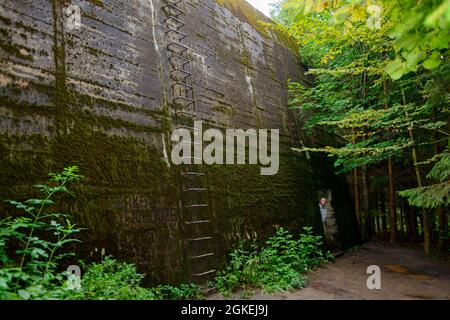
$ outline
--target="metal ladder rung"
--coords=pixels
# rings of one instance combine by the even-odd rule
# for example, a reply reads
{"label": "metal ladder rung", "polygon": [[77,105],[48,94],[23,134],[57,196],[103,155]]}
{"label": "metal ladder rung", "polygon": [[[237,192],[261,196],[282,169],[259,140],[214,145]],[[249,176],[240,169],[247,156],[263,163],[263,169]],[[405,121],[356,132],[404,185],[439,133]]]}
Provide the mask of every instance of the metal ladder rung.
{"label": "metal ladder rung", "polygon": [[206,191],[206,188],[198,188],[194,187],[192,188],[188,188],[184,191]]}
{"label": "metal ladder rung", "polygon": [[191,104],[194,104],[194,102],[190,102],[186,100],[182,100],[186,102],[185,104],[182,104],[176,101],[175,101],[177,104],[179,108],[178,109],[175,113],[178,115],[186,114],[195,118],[196,114],[187,110]]}
{"label": "metal ladder rung", "polygon": [[191,75],[193,74],[188,71],[182,69],[176,68],[172,68],[174,69],[170,70],[170,74],[171,73],[179,72],[187,75],[185,76],[186,78],[190,76],[193,76]]}
{"label": "metal ladder rung", "polygon": [[[190,63],[190,61],[182,62],[172,62],[169,56],[169,62],[172,66],[172,69],[169,71],[170,73],[179,71],[180,72],[182,70],[186,71],[183,73],[187,73],[187,71],[183,69],[181,69],[178,68],[179,65],[182,68],[183,68]],[[176,67],[175,65],[176,63]],[[192,75],[191,73],[190,75]]]}
{"label": "metal ladder rung", "polygon": [[197,259],[206,257],[211,256],[215,255],[213,254],[215,253],[209,253],[201,255],[200,255],[189,257],[191,259]]}
{"label": "metal ladder rung", "polygon": [[[189,47],[186,46],[176,41],[173,41],[167,45],[167,49],[170,51],[174,52],[178,52],[182,53],[187,51],[188,49],[189,51]],[[174,51],[171,47],[173,45],[180,47],[183,50],[178,51]]]}
{"label": "metal ladder rung", "polygon": [[183,37],[178,39],[178,40],[182,40],[187,37],[187,34],[184,33],[175,29],[167,29],[169,30],[165,31],[166,36],[167,34],[172,32],[177,34],[178,35],[182,36]]}
{"label": "metal ladder rung", "polygon": [[194,276],[202,276],[212,273],[216,272],[216,270],[214,269],[210,270],[207,271],[202,273],[194,274]]}
{"label": "metal ladder rung", "polygon": [[183,1],[181,0],[176,0],[172,2],[171,0],[167,0],[164,2],[171,4],[176,5],[181,3]]}
{"label": "metal ladder rung", "polygon": [[172,58],[176,57],[174,58],[178,58],[185,61],[184,65],[185,64],[187,64],[192,61],[188,58],[174,53],[173,52],[169,58],[169,62]]}
{"label": "metal ladder rung", "polygon": [[171,72],[174,71],[185,73],[189,75],[192,75],[192,73],[186,70],[177,68],[173,68],[171,71]]}
{"label": "metal ladder rung", "polygon": [[185,111],[184,112],[183,110],[176,113],[178,115],[182,114],[189,115],[193,117],[197,117],[198,116],[197,114]]}
{"label": "metal ladder rung", "polygon": [[186,102],[184,105],[176,101],[175,101],[180,107],[178,111],[176,111],[177,116],[178,115],[184,114],[194,117],[198,116],[195,113],[187,111],[186,109],[188,109],[191,104],[195,104],[194,103],[193,101],[182,100]]}
{"label": "metal ladder rung", "polygon": [[188,241],[196,241],[209,240],[213,238],[211,237],[198,237],[200,238],[196,238],[188,239]]}
{"label": "metal ladder rung", "polygon": [[188,208],[197,208],[204,207],[208,207],[208,205],[206,204],[194,204],[192,205],[187,205],[183,207]]}
{"label": "metal ladder rung", "polygon": [[176,82],[172,83],[171,87],[174,87],[180,85],[178,86],[182,86],[188,88],[190,90],[194,89],[193,88],[193,86],[186,83],[180,82]]}
{"label": "metal ladder rung", "polygon": [[194,102],[194,101],[193,99],[181,96],[177,96],[179,97],[174,98],[174,100],[179,99],[186,100],[184,101]]}
{"label": "metal ladder rung", "polygon": [[211,222],[209,221],[211,220],[199,220],[195,221],[185,221],[185,224],[189,224],[187,225],[192,224],[207,223]]}
{"label": "metal ladder rung", "polygon": [[[183,68],[191,62],[190,60],[185,60],[181,58],[185,58],[184,57],[177,55],[173,54],[172,56],[169,56],[169,62],[172,66],[176,64],[177,66],[181,66]],[[172,61],[174,57],[175,58],[182,60],[180,61]],[[180,62],[183,61],[185,62]]]}
{"label": "metal ladder rung", "polygon": [[178,19],[174,16],[170,16],[166,18],[165,17],[164,21],[166,24],[168,20],[173,20],[177,22],[177,24],[178,22],[180,26],[179,28],[185,25],[186,24],[182,21]]}
{"label": "metal ladder rung", "polygon": [[184,172],[181,174],[185,175],[196,176],[202,176],[205,174],[202,172]]}
{"label": "metal ladder rung", "polygon": [[177,11],[181,13],[179,14],[185,13],[182,10],[175,6],[177,5],[174,4],[179,4],[181,1],[178,2],[173,4],[168,2],[166,2],[166,4],[162,6],[162,8],[163,10],[168,7]]}

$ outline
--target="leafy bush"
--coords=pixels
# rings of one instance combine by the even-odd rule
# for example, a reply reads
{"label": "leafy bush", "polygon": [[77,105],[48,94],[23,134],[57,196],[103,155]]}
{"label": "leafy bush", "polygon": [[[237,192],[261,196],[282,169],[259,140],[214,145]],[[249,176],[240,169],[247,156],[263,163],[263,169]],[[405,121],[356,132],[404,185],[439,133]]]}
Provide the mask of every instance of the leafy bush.
{"label": "leafy bush", "polygon": [[83,276],[81,282],[81,289],[82,293],[81,298],[86,299],[103,300],[108,299],[121,300],[125,299],[130,300],[179,299],[191,299],[200,297],[200,290],[198,286],[194,284],[182,284],[177,287],[166,285],[162,285],[152,288],[144,288],[139,285],[145,276],[136,272],[136,267],[132,264],[119,262],[111,257],[105,257],[101,263],[94,263],[87,267],[87,271]]}
{"label": "leafy bush", "polygon": [[[2,267],[0,271],[0,299],[51,299],[65,296],[71,292],[67,287],[62,286],[63,280],[67,277],[65,273],[58,273],[56,269],[60,260],[71,254],[59,252],[68,243],[80,241],[72,237],[82,230],[71,223],[69,214],[52,211],[50,209],[57,194],[65,193],[69,195],[68,184],[80,180],[84,177],[78,174],[78,167],[74,166],[66,168],[60,173],[51,173],[48,184],[34,186],[43,196],[39,198],[28,199],[24,202],[9,200],[7,202],[23,212],[24,216],[9,217],[0,221],[0,260]],[[14,250],[12,254],[7,253]]]}
{"label": "leafy bush", "polygon": [[84,299],[105,300],[114,299],[120,300],[127,299],[139,300],[144,299],[155,299],[153,293],[147,289],[140,287],[140,284],[144,276],[137,273],[135,266],[131,264],[123,263],[119,262],[111,257],[107,257],[100,263],[94,263],[87,267],[87,271],[83,275],[81,281],[81,289],[82,293],[81,297]]}
{"label": "leafy bush", "polygon": [[151,289],[156,299],[165,300],[169,300],[192,299],[198,299],[202,297],[200,289],[198,285],[190,283],[192,284],[181,284],[176,287],[168,285],[160,285],[156,287]]}
{"label": "leafy bush", "polygon": [[287,231],[282,228],[278,228],[275,235],[266,241],[266,245],[262,248],[258,248],[254,245],[248,250],[244,250],[244,243],[230,253],[230,261],[223,271],[218,272],[214,282],[215,287],[223,294],[227,297],[236,287],[241,287],[245,289],[250,286],[263,288],[266,292],[284,291],[305,286],[305,280],[302,274],[334,258],[329,252],[324,253],[321,248],[322,244],[321,237],[312,235],[312,228],[305,227],[303,232],[297,240]]}

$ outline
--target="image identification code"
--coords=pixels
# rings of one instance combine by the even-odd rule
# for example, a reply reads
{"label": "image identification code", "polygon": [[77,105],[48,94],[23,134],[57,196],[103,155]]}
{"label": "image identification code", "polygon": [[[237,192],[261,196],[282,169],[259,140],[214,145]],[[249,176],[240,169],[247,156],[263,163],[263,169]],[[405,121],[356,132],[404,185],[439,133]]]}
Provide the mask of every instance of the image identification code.
{"label": "image identification code", "polygon": [[211,318],[216,314],[233,315],[244,315],[268,317],[268,305],[256,304],[243,304],[225,305],[225,308],[222,308],[214,306],[196,306],[189,304],[181,308],[181,315],[205,315]]}

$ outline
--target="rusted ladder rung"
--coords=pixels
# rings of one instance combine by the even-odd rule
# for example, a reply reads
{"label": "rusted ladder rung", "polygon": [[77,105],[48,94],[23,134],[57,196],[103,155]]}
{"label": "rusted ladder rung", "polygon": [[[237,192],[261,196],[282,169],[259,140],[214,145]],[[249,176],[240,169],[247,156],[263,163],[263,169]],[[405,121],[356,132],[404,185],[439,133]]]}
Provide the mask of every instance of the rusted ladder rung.
{"label": "rusted ladder rung", "polygon": [[[176,41],[171,41],[167,46],[167,50],[177,53],[177,52],[182,53],[187,52],[185,51],[189,50],[189,47],[186,46]],[[173,46],[177,46],[181,48],[182,49],[178,51],[171,48]]]}
{"label": "rusted ladder rung", "polygon": [[[166,24],[167,26],[167,21],[168,21],[173,18],[177,18],[181,16],[183,13],[181,10],[173,6],[166,5],[162,7],[162,10],[165,11],[166,15],[168,16],[164,21]],[[175,12],[169,10],[179,10],[179,11],[175,13]],[[182,26],[181,24],[180,27]]]}
{"label": "rusted ladder rung", "polygon": [[177,68],[175,68],[170,71],[176,71],[184,73],[190,75],[192,75],[192,73],[186,70]]}
{"label": "rusted ladder rung", "polygon": [[[176,6],[178,4],[174,3],[170,3],[169,1],[165,1],[167,2],[161,7],[162,10],[163,8],[163,10],[167,8],[176,10],[177,11],[181,14],[182,13],[184,13],[183,10],[182,10]],[[171,14],[173,15],[177,15],[178,17],[178,14]]]}
{"label": "rusted ladder rung", "polygon": [[197,259],[206,257],[211,256],[215,255],[213,254],[215,253],[208,253],[206,254],[199,255],[190,257],[188,258],[193,259]]}
{"label": "rusted ladder rung", "polygon": [[187,77],[192,76],[192,73],[184,69],[181,69],[178,67],[185,68],[185,66],[189,64],[189,62],[173,62],[169,60],[169,64],[173,67],[172,68],[169,72],[170,72],[171,76],[173,76],[173,73],[178,72],[185,74],[184,78],[189,78]]}
{"label": "rusted ladder rung", "polygon": [[207,271],[202,273],[194,274],[194,276],[203,276],[209,274],[214,273],[217,271],[214,269],[210,270]]}
{"label": "rusted ladder rung", "polygon": [[200,238],[196,238],[188,239],[188,241],[198,241],[209,240],[213,238],[211,237],[198,237]]}
{"label": "rusted ladder rung", "polygon": [[175,53],[171,52],[171,56],[169,58],[169,62],[173,57],[174,59],[174,57],[185,61],[184,65],[185,64],[187,64],[192,61],[189,58],[179,55]]}
{"label": "rusted ladder rung", "polygon": [[185,25],[185,23],[174,16],[170,16],[166,18],[165,17],[164,21],[166,24],[167,26],[167,21],[172,20],[173,20],[178,23],[179,23],[180,26],[177,28],[180,28]]}
{"label": "rusted ladder rung", "polygon": [[206,204],[194,204],[192,205],[187,205],[183,207],[188,208],[197,208],[204,207],[208,207],[208,205]]}
{"label": "rusted ladder rung", "polygon": [[182,69],[177,68],[173,68],[170,72],[171,74],[177,72],[184,74],[185,74],[185,78],[192,76],[192,72],[191,74],[189,71]]}
{"label": "rusted ladder rung", "polygon": [[180,115],[188,115],[193,117],[197,117],[197,114],[185,111],[184,112],[183,110],[178,112],[175,114]]}
{"label": "rusted ladder rung", "polygon": [[166,31],[165,32],[166,36],[167,35],[171,32],[176,33],[176,34],[181,36],[183,38],[179,38],[178,40],[182,40],[188,36],[184,33],[175,29],[170,29]]}
{"label": "rusted ladder rung", "polygon": [[187,102],[183,105],[180,106],[180,103],[178,102],[174,99],[174,101],[178,103],[179,107],[180,107],[176,112],[177,115],[182,115],[184,114],[192,117],[196,117],[197,116],[195,113],[187,111],[190,105],[194,105],[194,103],[193,101]]}
{"label": "rusted ladder rung", "polygon": [[193,99],[181,96],[178,96],[173,99],[175,100],[180,99],[191,102],[195,102],[194,101]]}
{"label": "rusted ladder rung", "polygon": [[182,86],[188,88],[190,90],[194,89],[193,88],[193,86],[186,83],[180,82],[175,82],[171,84],[171,86],[172,88],[176,86]]}
{"label": "rusted ladder rung", "polygon": [[206,191],[206,188],[188,188],[184,191]]}
{"label": "rusted ladder rung", "polygon": [[179,102],[175,101],[178,105],[178,109],[176,112],[177,115],[181,115],[185,114],[192,117],[196,117],[197,115],[191,111],[191,112],[186,109],[188,109],[190,105],[194,105],[194,102],[187,102],[183,105],[182,106]]}
{"label": "rusted ladder rung", "polygon": [[174,5],[177,5],[181,3],[183,1],[181,0],[174,0],[176,1],[165,0],[165,4],[166,3]]}
{"label": "rusted ladder rung", "polygon": [[167,3],[162,6],[163,11],[166,7],[167,8],[173,9],[179,12],[179,14],[177,16],[184,13],[181,9],[176,6],[177,3],[178,5],[181,1],[181,0],[175,3],[171,3],[168,1],[165,2]]}
{"label": "rusted ladder rung", "polygon": [[181,174],[185,175],[194,176],[202,176],[205,174],[202,172],[184,172]]}
{"label": "rusted ladder rung", "polygon": [[191,62],[189,61],[182,62],[180,61],[172,61],[170,58],[172,57],[169,57],[169,64],[174,68],[169,72],[184,70],[182,71],[189,72],[184,69],[177,68],[179,67],[183,68]]}
{"label": "rusted ladder rung", "polygon": [[187,225],[194,224],[204,223],[208,223],[211,221],[209,220],[199,220],[195,221],[185,221],[185,224],[189,224]]}

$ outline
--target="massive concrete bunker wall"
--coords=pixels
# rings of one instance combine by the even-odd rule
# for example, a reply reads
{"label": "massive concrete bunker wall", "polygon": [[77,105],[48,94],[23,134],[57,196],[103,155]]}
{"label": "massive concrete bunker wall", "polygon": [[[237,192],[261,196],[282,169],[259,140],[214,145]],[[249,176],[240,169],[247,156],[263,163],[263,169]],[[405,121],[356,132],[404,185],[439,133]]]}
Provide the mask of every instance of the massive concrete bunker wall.
{"label": "massive concrete bunker wall", "polygon": [[[63,208],[73,213],[78,224],[88,228],[82,236],[84,244],[77,249],[79,259],[99,258],[103,252],[136,263],[150,282],[177,282],[189,279],[196,265],[204,264],[190,259],[187,233],[182,216],[183,197],[180,185],[180,169],[170,163],[170,133],[175,124],[166,43],[163,4],[161,0],[71,0],[5,0],[0,3],[0,179],[1,199],[20,199],[30,194],[30,186],[45,179],[47,172],[58,170],[67,165],[79,165],[87,180],[76,189],[77,198],[65,203]],[[328,162],[322,158],[306,159],[304,155],[292,153],[289,148],[298,144],[298,132],[293,115],[287,108],[286,81],[290,78],[306,81],[303,70],[286,40],[261,26],[256,20],[265,18],[244,1],[214,0],[190,0],[183,2],[186,41],[190,49],[197,116],[210,126],[220,128],[279,128],[281,137],[280,171],[275,176],[260,176],[260,166],[250,165],[206,166],[205,174],[211,242],[208,249],[215,252],[207,264],[220,266],[231,246],[240,239],[255,238],[264,239],[278,225],[285,225],[297,231],[304,225],[314,225],[320,233],[321,228],[317,205],[317,191],[323,189],[346,190],[345,180],[333,176]],[[348,244],[354,241],[347,236],[354,225],[349,196],[347,192],[335,201],[335,211],[342,241]],[[66,10],[73,3],[81,8],[81,28],[68,30]],[[1,213],[11,211],[2,202]]]}

